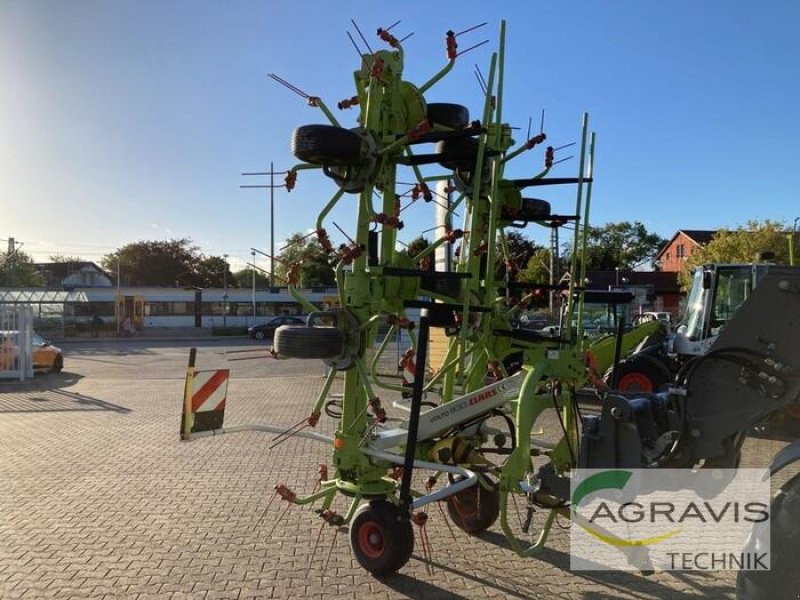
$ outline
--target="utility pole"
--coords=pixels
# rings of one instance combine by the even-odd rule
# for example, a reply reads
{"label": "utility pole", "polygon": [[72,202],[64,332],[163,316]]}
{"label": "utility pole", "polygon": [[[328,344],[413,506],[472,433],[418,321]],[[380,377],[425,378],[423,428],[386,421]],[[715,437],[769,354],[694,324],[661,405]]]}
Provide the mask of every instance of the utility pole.
{"label": "utility pole", "polygon": [[265,188],[270,190],[270,262],[269,279],[270,287],[274,287],[274,266],[275,247],[274,218],[274,190],[276,187],[285,188],[287,184],[282,184],[277,187],[274,183],[274,176],[288,174],[288,171],[275,172],[273,162],[270,162],[270,168],[268,172],[248,172],[240,174],[243,176],[270,176],[269,185],[240,185],[240,188]]}
{"label": "utility pole", "polygon": [[228,253],[223,255],[224,260],[223,281],[223,329],[226,328],[226,320],[228,309],[228,294],[227,289]]}
{"label": "utility pole", "polygon": [[8,248],[5,260],[8,271],[8,281],[7,283],[9,287],[14,287],[15,283],[15,267],[16,261],[14,256],[23,243],[19,243],[18,247],[15,238],[11,237],[7,240],[8,244]]}
{"label": "utility pole", "polygon": [[8,280],[9,287],[14,287],[15,272],[15,268],[14,263],[13,256],[15,252],[15,239],[12,237],[8,239],[8,249],[7,253],[8,269],[9,273]]}
{"label": "utility pole", "polygon": [[124,306],[121,296],[121,253],[119,250],[117,253],[117,294],[115,304],[117,335],[119,338],[122,316],[122,306]]}
{"label": "utility pole", "polygon": [[797,229],[797,225],[800,217],[796,217],[793,222],[792,232],[788,236],[789,248],[789,266],[795,266],[794,249],[794,240]]}
{"label": "utility pole", "polygon": [[[253,319],[252,324],[255,325],[256,321],[256,273],[254,265],[252,268],[252,313]],[[252,264],[255,265],[255,251],[251,249],[252,260]]]}

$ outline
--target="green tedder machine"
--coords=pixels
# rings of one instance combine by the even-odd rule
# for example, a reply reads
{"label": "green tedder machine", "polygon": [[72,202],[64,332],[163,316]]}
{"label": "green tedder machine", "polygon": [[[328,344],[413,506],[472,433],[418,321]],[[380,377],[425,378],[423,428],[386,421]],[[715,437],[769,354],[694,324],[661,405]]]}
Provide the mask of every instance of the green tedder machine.
{"label": "green tedder machine", "polygon": [[[414,524],[424,527],[424,506],[444,501],[455,525],[471,534],[498,524],[515,552],[529,557],[544,547],[557,515],[570,516],[570,476],[578,468],[689,468],[700,464],[735,467],[743,431],[766,415],[798,400],[800,385],[800,275],[774,267],[724,329],[712,350],[683,369],[669,392],[626,395],[604,390],[599,414],[581,415],[576,393],[591,379],[580,316],[584,297],[586,235],[592,192],[595,137],[583,115],[576,173],[567,177],[550,174],[559,161],[543,132],[518,142],[503,112],[505,67],[505,24],[501,22],[498,46],[488,64],[483,103],[475,119],[462,104],[427,102],[426,97],[458,63],[460,33],[446,32],[446,64],[426,82],[417,85],[403,78],[406,54],[389,27],[376,33],[386,49],[363,52],[353,76],[356,93],[338,104],[356,117],[345,127],[320,98],[306,96],[328,122],[297,127],[290,142],[294,156],[302,162],[288,171],[286,186],[291,188],[305,170],[321,170],[330,180],[334,191],[313,224],[320,244],[334,261],[340,306],[323,312],[305,300],[291,280],[290,291],[310,313],[306,326],[284,326],[275,331],[273,351],[278,358],[322,360],[330,370],[307,418],[295,428],[265,426],[243,427],[313,438],[330,444],[332,471],[313,494],[304,497],[279,484],[275,493],[290,504],[314,505],[322,519],[335,526],[348,525],[352,552],[362,567],[378,576],[402,569],[414,549]],[[558,220],[575,224],[569,273],[557,286],[524,284],[498,274],[495,265],[506,259],[505,228]],[[769,574],[742,572],[739,585],[746,597],[771,598],[769,590],[798,578],[786,538],[800,532],[800,515],[774,514],[784,532],[773,532],[772,570]],[[463,223],[441,228],[432,244],[414,255],[397,250],[402,211],[418,202],[446,202],[447,224],[463,217]],[[578,324],[553,338],[512,327],[512,316],[525,304],[556,288],[566,300],[564,322]],[[379,361],[399,329],[412,341],[407,363],[415,365],[410,401],[392,410],[386,401],[410,390],[380,373]],[[354,207],[354,219],[343,244],[335,247],[328,235],[330,212],[344,199]],[[513,529],[512,508],[518,504],[544,518],[532,543],[522,543]],[[556,215],[548,201],[526,196],[528,189],[545,190],[554,185],[575,187],[575,203]],[[333,437],[309,430],[318,423],[335,384],[342,396]],[[431,328],[448,333],[445,359],[435,375],[425,369]],[[554,443],[538,445],[531,439],[544,412],[555,413],[560,423]],[[542,150],[542,166],[523,179],[506,177],[506,165]],[[460,250],[449,271],[428,268],[437,248],[460,244]],[[221,423],[197,424],[188,413],[184,438],[226,433]],[[773,472],[800,458],[800,448],[791,446],[775,459]],[[794,478],[783,492],[794,508],[800,484]],[[521,353],[521,368],[509,373],[507,357]],[[336,497],[346,497],[349,507],[339,515],[332,508]]]}

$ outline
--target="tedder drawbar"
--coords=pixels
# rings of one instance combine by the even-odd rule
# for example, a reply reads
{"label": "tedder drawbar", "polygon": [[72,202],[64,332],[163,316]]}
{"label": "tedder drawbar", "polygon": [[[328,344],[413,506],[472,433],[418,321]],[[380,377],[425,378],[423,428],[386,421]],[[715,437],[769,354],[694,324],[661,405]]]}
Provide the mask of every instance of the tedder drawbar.
{"label": "tedder drawbar", "polygon": [[[289,290],[310,313],[306,326],[282,326],[275,332],[272,353],[278,358],[321,359],[330,370],[308,417],[293,428],[266,425],[225,428],[213,412],[196,412],[189,384],[182,433],[184,439],[235,431],[271,431],[282,439],[295,435],[331,444],[333,471],[313,494],[304,497],[279,484],[275,493],[290,504],[315,505],[321,518],[335,527],[347,525],[355,560],[376,576],[400,570],[414,549],[413,523],[419,525],[424,542],[425,505],[443,500],[454,523],[467,533],[479,533],[498,522],[515,552],[529,557],[543,547],[557,515],[570,516],[570,477],[576,468],[737,466],[744,433],[751,424],[798,398],[800,379],[799,319],[780,320],[780,315],[800,315],[800,276],[774,268],[728,325],[712,350],[679,373],[669,393],[625,395],[604,390],[600,415],[581,415],[576,393],[591,380],[581,320],[589,208],[591,203],[595,138],[583,116],[575,177],[550,177],[559,149],[546,145],[544,131],[517,143],[503,113],[505,23],[500,24],[498,50],[491,55],[486,78],[477,71],[484,98],[479,119],[473,120],[463,104],[426,102],[426,95],[448,76],[459,58],[461,37],[477,28],[446,34],[447,64],[420,86],[404,79],[404,47],[389,28],[376,31],[385,48],[374,52],[361,34],[360,64],[354,73],[355,95],[338,103],[339,110],[356,109],[356,125],[345,128],[321,98],[309,95],[276,76],[272,76],[320,110],[330,123],[299,126],[290,145],[300,163],[289,170],[284,185],[292,190],[301,171],[315,168],[332,180],[337,189],[317,217],[314,229],[321,246],[335,264],[339,306],[322,312],[302,297],[297,288],[298,264],[288,268]],[[569,270],[555,283],[517,283],[505,231],[530,224],[575,226]],[[435,239],[427,248],[398,251],[402,212],[419,200],[444,207]],[[553,337],[511,327],[518,311],[554,293],[566,305],[560,335]],[[379,373],[378,362],[400,329],[412,342],[402,364],[413,380],[407,387]],[[352,228],[345,243],[335,247],[327,233],[329,214],[344,197],[354,197],[357,208]],[[524,196],[525,189],[574,185],[576,204],[564,214],[554,214],[548,201]],[[518,499],[528,513],[526,531],[535,510],[545,516],[532,543],[520,542],[508,518]],[[543,166],[526,178],[507,178],[506,164],[543,147]],[[341,397],[334,436],[313,432],[338,381]],[[555,444],[531,442],[537,420],[548,410],[560,420]],[[430,333],[439,329],[447,335],[447,351],[435,374],[426,368]],[[449,268],[435,269],[431,258],[445,248],[455,248]],[[411,398],[387,411],[377,392]],[[775,470],[800,458],[800,449],[776,458]],[[331,509],[339,493],[350,501],[343,515]],[[742,585],[762,587],[769,584],[744,572]],[[433,474],[425,479],[413,477],[419,469]],[[773,574],[780,561],[773,550]],[[789,531],[800,531],[795,516]]]}

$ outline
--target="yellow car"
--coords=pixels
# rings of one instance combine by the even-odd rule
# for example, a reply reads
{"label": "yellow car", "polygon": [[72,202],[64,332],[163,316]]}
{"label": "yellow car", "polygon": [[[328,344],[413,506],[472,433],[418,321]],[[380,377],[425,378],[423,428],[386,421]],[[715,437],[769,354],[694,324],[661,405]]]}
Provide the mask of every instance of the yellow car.
{"label": "yellow car", "polygon": [[[35,371],[60,372],[63,368],[63,355],[60,349],[34,332],[31,338],[33,367]],[[15,331],[1,331],[0,336],[0,369],[11,370],[17,368],[17,350],[15,343],[19,333]]]}
{"label": "yellow car", "polygon": [[33,362],[34,370],[59,373],[63,368],[63,355],[61,349],[55,346],[48,340],[46,340],[34,332],[31,339],[33,350]]}

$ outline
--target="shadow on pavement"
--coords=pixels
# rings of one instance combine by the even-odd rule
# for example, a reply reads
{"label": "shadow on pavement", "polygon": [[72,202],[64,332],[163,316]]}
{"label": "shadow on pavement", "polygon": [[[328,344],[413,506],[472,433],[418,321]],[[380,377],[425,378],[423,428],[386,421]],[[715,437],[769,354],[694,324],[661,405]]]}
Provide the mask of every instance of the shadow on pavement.
{"label": "shadow on pavement", "polygon": [[125,414],[130,413],[130,409],[93,397],[63,389],[75,384],[82,379],[81,375],[66,372],[38,375],[32,380],[21,382],[0,382],[0,413],[49,412],[82,411],[109,411]]}
{"label": "shadow on pavement", "polygon": [[[435,598],[438,600],[462,600],[464,596],[447,590],[438,586],[432,584],[400,573],[396,573],[381,580],[386,586],[397,592],[401,593],[410,598]],[[502,590],[510,595],[507,597],[528,598],[530,596],[523,596],[514,591],[508,590]],[[432,562],[433,568],[441,568],[447,571],[457,573],[457,571],[452,570],[445,566]],[[478,579],[478,581],[485,585],[495,587],[495,583]],[[419,556],[414,558],[422,560]]]}
{"label": "shadow on pavement", "polygon": [[[691,587],[696,591],[683,593],[648,576],[635,572],[613,570],[583,571],[570,571],[570,554],[551,548],[544,548],[541,552],[527,560],[540,560],[569,573],[573,576],[580,577],[631,593],[647,593],[660,598],[697,598],[697,591],[703,591],[702,597],[711,598],[724,598],[733,591],[733,584],[718,580],[718,573],[695,571],[690,573],[675,571],[668,572],[671,576],[679,579],[686,585]],[[481,540],[506,549],[513,549],[504,535],[493,531],[486,531],[477,536]],[[587,594],[584,598],[606,597]],[[530,542],[518,540],[524,546]]]}

